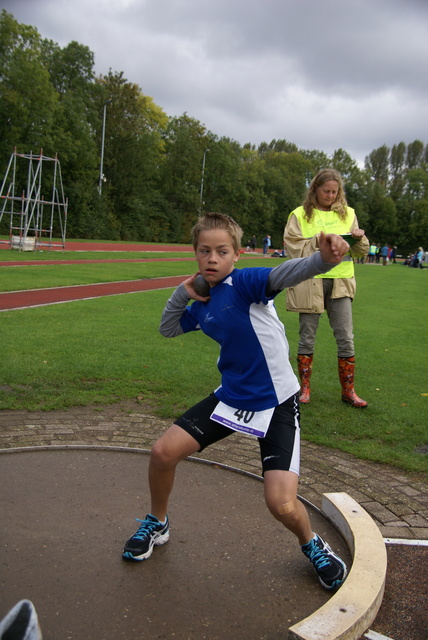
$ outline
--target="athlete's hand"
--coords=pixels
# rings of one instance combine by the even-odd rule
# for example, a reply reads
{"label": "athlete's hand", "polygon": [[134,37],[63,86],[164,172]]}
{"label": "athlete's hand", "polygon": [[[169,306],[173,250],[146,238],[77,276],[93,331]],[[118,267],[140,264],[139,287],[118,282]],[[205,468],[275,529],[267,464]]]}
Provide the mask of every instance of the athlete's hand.
{"label": "athlete's hand", "polygon": [[319,249],[322,259],[326,262],[338,264],[342,261],[343,257],[349,252],[350,246],[340,235],[332,234],[325,234],[324,232],[320,232],[319,241]]}
{"label": "athlete's hand", "polygon": [[210,298],[210,296],[204,297],[198,295],[194,289],[194,282],[196,278],[200,272],[198,271],[187,279],[182,283],[185,287],[188,294],[191,299],[197,300],[203,302],[207,302]]}

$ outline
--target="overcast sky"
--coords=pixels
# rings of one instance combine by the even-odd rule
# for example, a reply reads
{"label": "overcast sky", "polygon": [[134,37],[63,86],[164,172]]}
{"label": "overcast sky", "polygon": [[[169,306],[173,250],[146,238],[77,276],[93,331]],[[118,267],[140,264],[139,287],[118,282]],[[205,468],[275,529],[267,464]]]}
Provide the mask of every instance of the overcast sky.
{"label": "overcast sky", "polygon": [[341,147],[360,163],[376,147],[419,139],[428,144],[428,0],[0,0],[0,7],[13,14],[18,22],[35,26],[43,37],[54,40],[62,47],[74,40],[89,47],[95,56],[96,74],[123,71],[127,80],[136,84],[170,116],[178,116],[186,112],[219,137],[227,136],[243,144],[285,139],[304,149],[319,149],[330,155]]}

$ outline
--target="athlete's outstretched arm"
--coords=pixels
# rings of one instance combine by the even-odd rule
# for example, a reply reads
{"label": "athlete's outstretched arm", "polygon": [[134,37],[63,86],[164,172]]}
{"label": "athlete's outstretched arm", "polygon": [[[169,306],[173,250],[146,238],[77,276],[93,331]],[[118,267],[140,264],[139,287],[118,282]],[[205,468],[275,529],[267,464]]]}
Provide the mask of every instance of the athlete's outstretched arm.
{"label": "athlete's outstretched arm", "polygon": [[332,234],[325,234],[322,232],[319,239],[320,247],[318,251],[308,257],[291,259],[282,263],[273,269],[269,276],[267,290],[267,295],[270,296],[288,287],[295,286],[305,280],[313,278],[316,275],[326,273],[335,266],[340,263],[343,257],[349,250],[349,244],[339,236]]}

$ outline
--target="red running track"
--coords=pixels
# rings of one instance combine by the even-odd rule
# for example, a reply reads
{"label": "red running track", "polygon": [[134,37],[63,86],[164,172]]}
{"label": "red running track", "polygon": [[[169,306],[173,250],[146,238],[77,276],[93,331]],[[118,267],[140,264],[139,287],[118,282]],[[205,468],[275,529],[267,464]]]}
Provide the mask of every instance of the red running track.
{"label": "red running track", "polygon": [[[35,290],[30,290],[0,293],[0,311],[12,310],[67,302],[100,297],[176,287],[188,276],[180,276],[137,280],[74,286]],[[135,244],[122,244],[70,241],[66,245],[67,250],[76,251],[154,251],[153,245]],[[133,260],[112,258],[107,260],[71,260],[27,261],[0,262],[0,266],[4,267],[21,266],[35,266],[45,264],[70,264],[104,262],[143,262],[157,260],[157,258],[144,258]],[[166,251],[170,252],[185,251],[193,252],[191,245],[156,245],[156,251]],[[195,261],[194,256],[187,258],[161,258],[169,260]],[[193,274],[196,269],[189,268],[189,275]]]}
{"label": "red running track", "polygon": [[193,253],[193,247],[189,244],[185,245],[159,244],[154,245],[150,244],[134,243],[126,243],[92,242],[66,241],[65,247],[67,251],[99,251],[126,252],[133,251],[156,252],[189,252]]}
{"label": "red running track", "polygon": [[[123,243],[101,242],[92,241],[88,242],[72,241],[66,241],[65,246],[65,251],[95,251],[128,252],[132,251],[153,252],[189,252],[193,253],[193,249],[191,245],[179,245],[157,244],[156,245],[137,243]],[[0,249],[10,249],[10,243],[3,241],[0,244]],[[62,252],[62,247],[56,243],[53,252],[57,251]],[[49,253],[49,248],[44,249]]]}
{"label": "red running track", "polygon": [[0,311],[13,310],[81,300],[116,295],[176,287],[185,279],[185,275],[180,276],[149,279],[85,285],[80,285],[57,288],[0,293]]}
{"label": "red running track", "polygon": [[105,259],[99,260],[95,259],[69,260],[51,260],[17,261],[0,262],[0,267],[31,267],[55,265],[93,264],[106,263],[140,263],[162,261],[195,261],[195,257],[159,258],[126,259]]}
{"label": "red running track", "polygon": [[[187,276],[180,276],[84,285],[35,290],[30,290],[0,293],[0,311],[20,309],[94,298],[168,288],[178,286]],[[112,252],[141,251],[152,251],[173,252],[184,251],[193,252],[191,245],[163,245],[125,244],[102,242],[90,242],[68,241],[65,246],[67,251],[108,251]],[[2,262],[0,266],[36,266],[42,264],[72,264],[101,262],[97,260],[78,260],[21,261],[17,260],[13,262]],[[109,260],[102,260],[102,262],[122,262],[149,261],[149,259],[123,260],[113,258]],[[9,248],[9,245],[2,244],[0,248]],[[189,257],[181,260],[195,260]],[[171,258],[172,261],[178,258]]]}

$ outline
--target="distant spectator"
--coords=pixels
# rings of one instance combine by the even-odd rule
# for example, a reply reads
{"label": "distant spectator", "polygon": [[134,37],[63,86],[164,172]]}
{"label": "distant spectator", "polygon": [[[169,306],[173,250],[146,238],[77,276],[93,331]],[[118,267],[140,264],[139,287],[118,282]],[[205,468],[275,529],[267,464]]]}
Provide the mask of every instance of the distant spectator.
{"label": "distant spectator", "polygon": [[371,243],[370,246],[368,255],[368,259],[369,263],[373,263],[375,261],[376,253],[376,248],[377,248],[375,243]]}
{"label": "distant spectator", "polygon": [[266,256],[271,245],[271,237],[270,235],[266,235],[263,241],[263,255]]}
{"label": "distant spectator", "polygon": [[412,265],[416,268],[423,268],[423,264],[425,256],[425,255],[424,251],[422,247],[419,247],[415,255],[414,264]]}
{"label": "distant spectator", "polygon": [[253,235],[250,242],[250,246],[252,251],[254,252],[256,249],[256,247],[257,239],[255,235]]}
{"label": "distant spectator", "polygon": [[376,251],[375,258],[376,263],[378,263],[380,262],[381,252],[381,246],[379,242],[376,247]]}
{"label": "distant spectator", "polygon": [[390,256],[390,260],[391,262],[396,263],[396,254],[397,248],[398,247],[394,246],[393,247],[391,250]]}
{"label": "distant spectator", "polygon": [[381,249],[380,253],[382,257],[382,262],[383,266],[386,266],[388,263],[388,252],[389,248],[387,244],[385,244]]}

